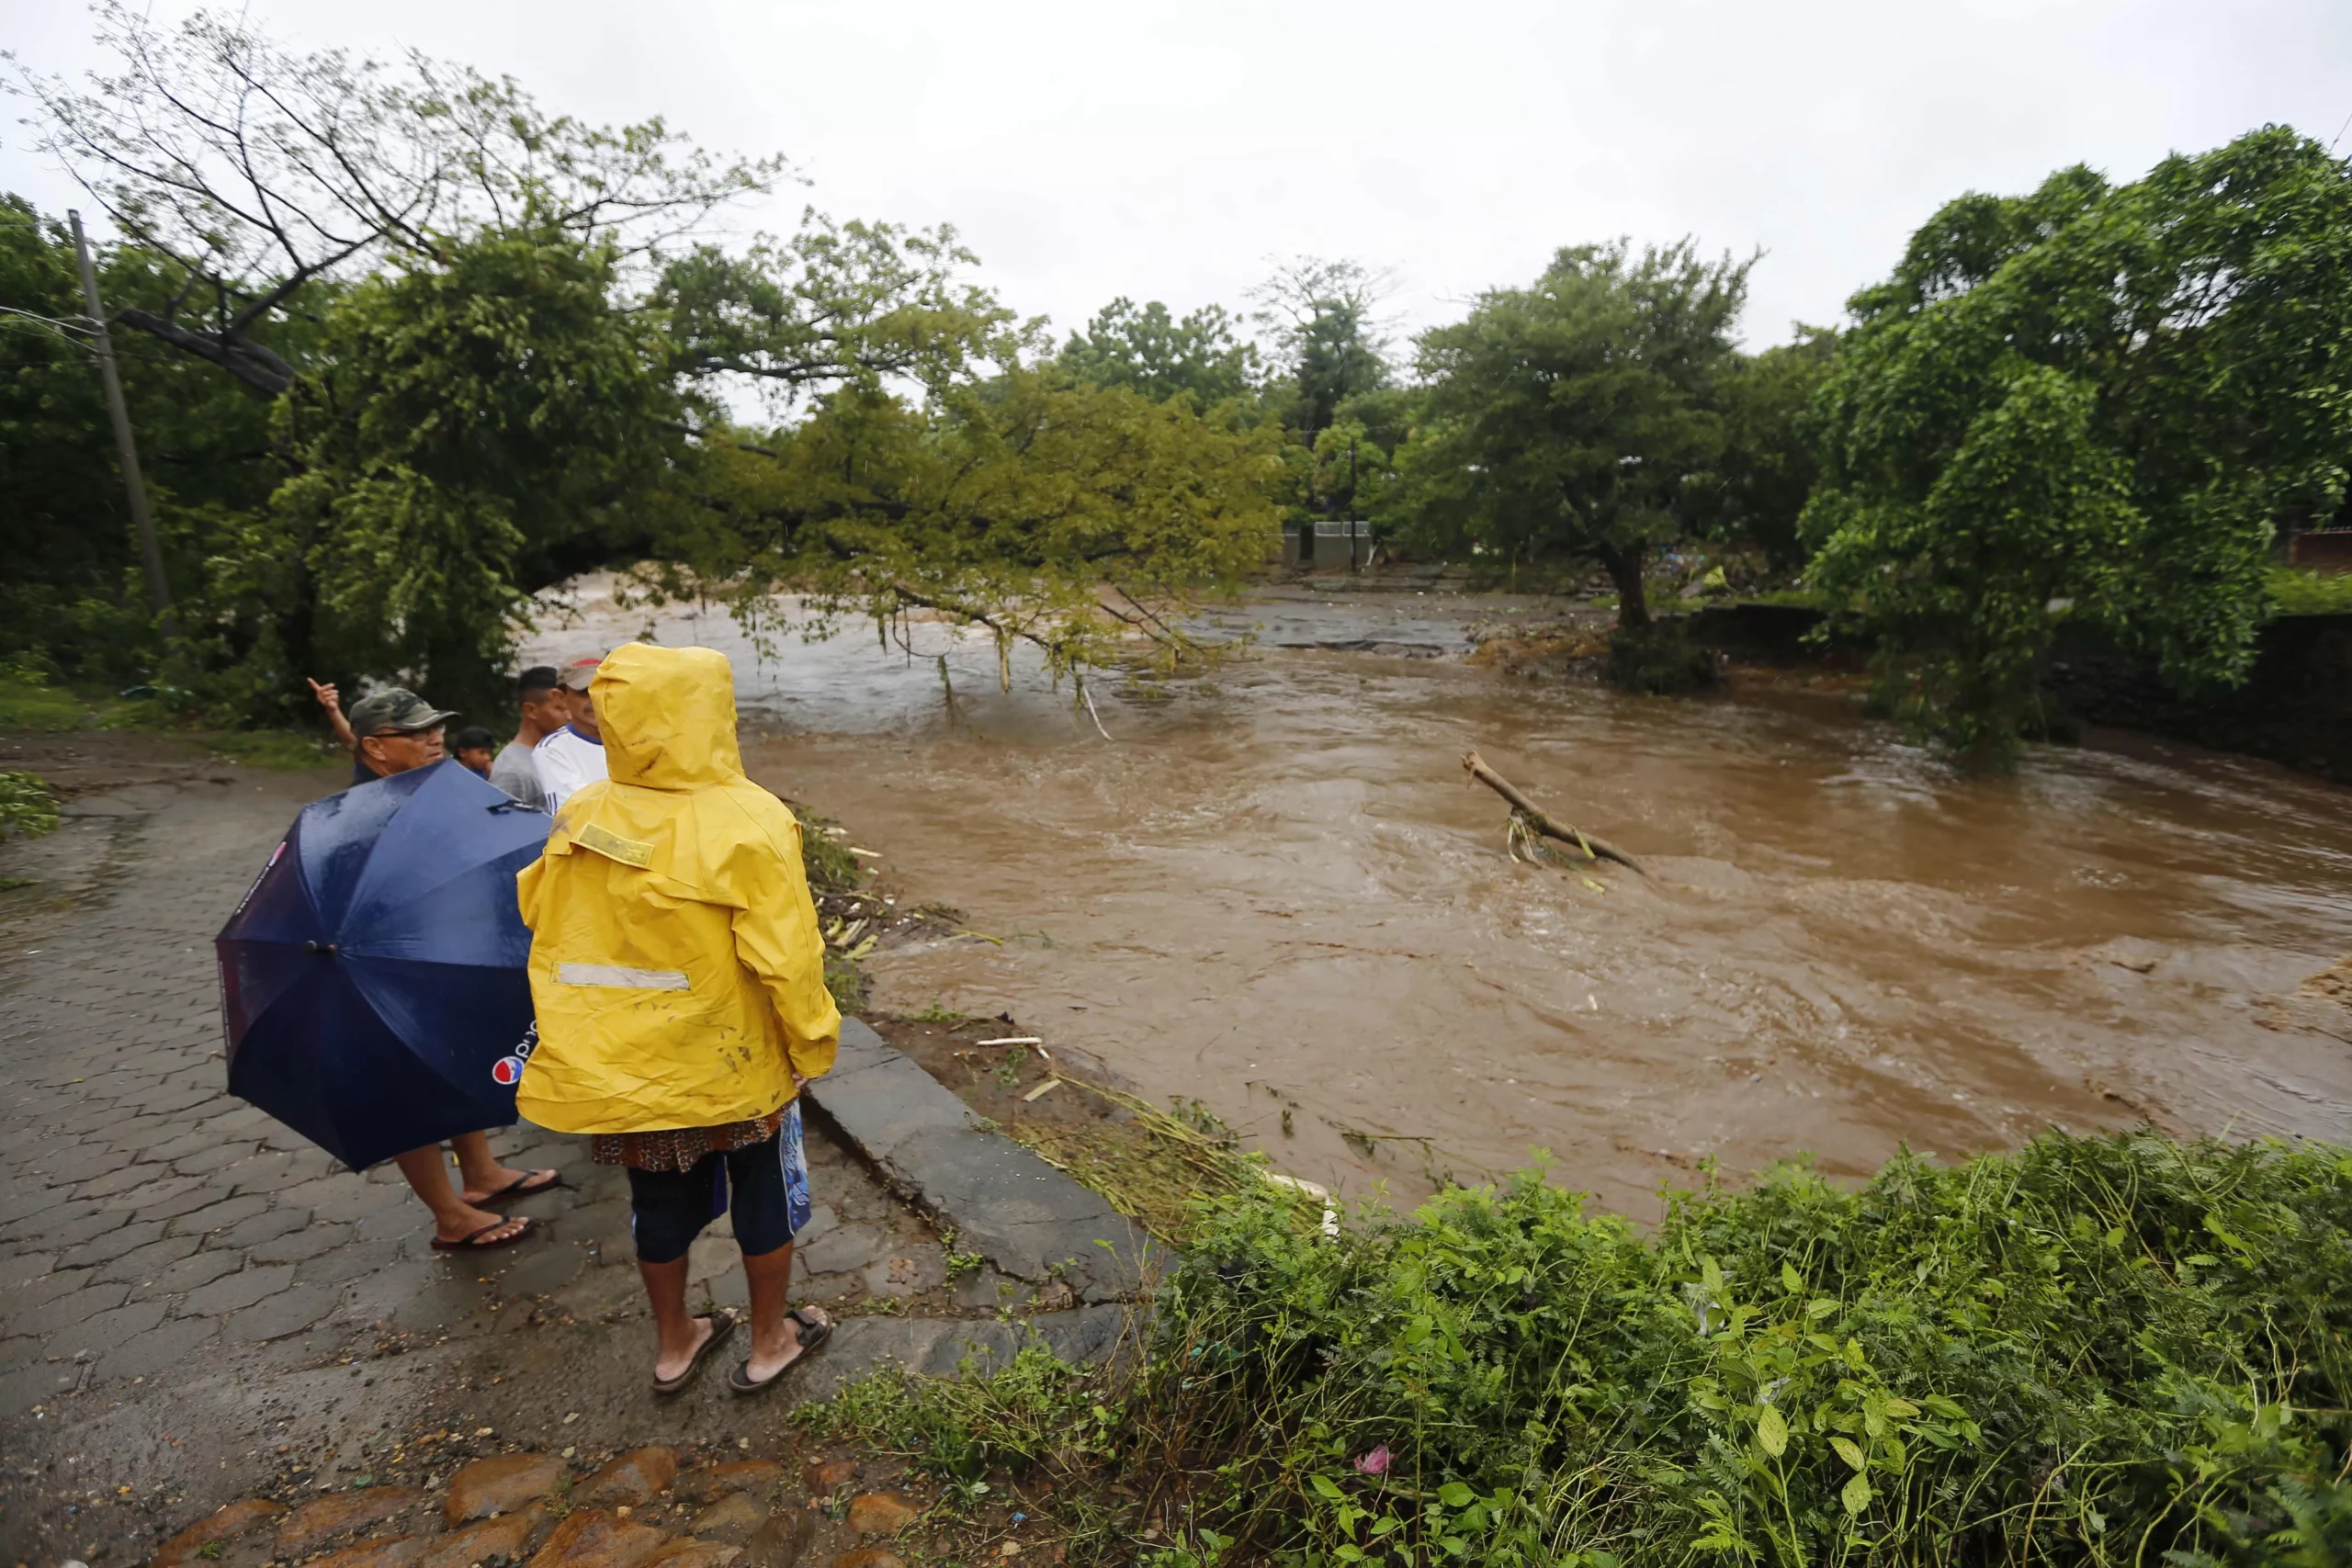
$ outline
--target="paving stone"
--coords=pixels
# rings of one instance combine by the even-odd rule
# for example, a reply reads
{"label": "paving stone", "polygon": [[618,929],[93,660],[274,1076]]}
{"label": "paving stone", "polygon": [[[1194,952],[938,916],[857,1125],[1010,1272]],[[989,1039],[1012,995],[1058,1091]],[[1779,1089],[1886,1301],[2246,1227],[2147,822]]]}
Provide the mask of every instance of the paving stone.
{"label": "paving stone", "polygon": [[405,1186],[389,1187],[357,1179],[347,1175],[323,1179],[316,1190],[305,1193],[304,1198],[315,1218],[354,1223],[369,1215],[406,1209],[416,1201]]}
{"label": "paving stone", "polygon": [[37,1159],[33,1168],[51,1185],[62,1186],[82,1182],[117,1168],[120,1162],[119,1155],[103,1144],[76,1144],[70,1150],[59,1152],[44,1159]]}
{"label": "paving stone", "polygon": [[583,1507],[575,1509],[560,1521],[531,1561],[530,1568],[639,1568],[664,1541],[663,1532],[651,1527],[622,1519],[602,1508]]}
{"label": "paving stone", "polygon": [[342,1292],[338,1288],[326,1286],[291,1286],[230,1315],[224,1327],[231,1337],[256,1343],[278,1339],[308,1328],[329,1315],[341,1302]]}
{"label": "paving stone", "polygon": [[587,1264],[583,1247],[551,1239],[538,1244],[501,1273],[498,1283],[501,1291],[511,1296],[538,1296],[551,1294],[571,1282]]}
{"label": "paving stone", "polygon": [[639,1506],[670,1488],[679,1473],[675,1452],[667,1447],[650,1446],[621,1453],[573,1489],[572,1495],[588,1504]]}
{"label": "paving stone", "polygon": [[302,1260],[295,1266],[297,1281],[307,1284],[340,1284],[369,1275],[386,1267],[393,1259],[375,1249],[350,1242],[317,1257]]}
{"label": "paving stone", "polygon": [[114,1167],[74,1188],[75,1196],[92,1200],[116,1196],[130,1190],[146,1186],[151,1181],[153,1174],[131,1163],[119,1160]]}
{"label": "paving stone", "polygon": [[352,1241],[355,1227],[348,1224],[312,1222],[271,1239],[251,1246],[248,1256],[258,1263],[296,1263],[321,1256]]}
{"label": "paving stone", "polygon": [[233,1171],[228,1168],[257,1153],[259,1146],[256,1141],[239,1140],[216,1144],[210,1147],[174,1159],[171,1163],[174,1170],[180,1175],[202,1175],[228,1171],[230,1179],[233,1179]]}
{"label": "paving stone", "polygon": [[21,1227],[9,1226],[0,1236],[21,1247],[59,1249],[91,1239],[120,1223],[120,1215],[92,1201],[76,1201],[27,1220]]}
{"label": "paving stone", "polygon": [[684,1502],[710,1503],[729,1494],[741,1492],[768,1492],[782,1481],[783,1468],[777,1461],[755,1459],[702,1466],[681,1473],[673,1484],[673,1493]]}
{"label": "paving stone", "polygon": [[128,1294],[128,1287],[118,1281],[90,1283],[11,1314],[6,1325],[14,1333],[48,1336],[121,1304]]}
{"label": "paving stone", "polygon": [[189,1292],[179,1305],[182,1315],[220,1315],[242,1309],[287,1288],[292,1282],[291,1266],[249,1267],[236,1273],[229,1274]]}
{"label": "paving stone", "polygon": [[170,1220],[206,1207],[220,1201],[219,1190],[197,1179],[172,1178],[156,1185],[172,1190],[140,1202],[131,1212],[136,1218]]}
{"label": "paving stone", "polygon": [[686,1528],[687,1533],[695,1537],[740,1544],[769,1519],[770,1508],[743,1492],[732,1492],[699,1512]]}
{"label": "paving stone", "polygon": [[833,1460],[811,1460],[803,1468],[803,1483],[805,1489],[814,1495],[820,1497],[830,1495],[835,1489],[855,1478],[859,1470],[857,1461],[844,1458]]}
{"label": "paving stone", "polygon": [[318,1179],[325,1173],[318,1168],[316,1163],[292,1152],[273,1151],[261,1153],[223,1173],[232,1182],[234,1194],[275,1192]]}
{"label": "paving stone", "polygon": [[254,1133],[277,1123],[267,1112],[252,1104],[241,1103],[234,1109],[209,1117],[196,1124],[192,1131],[224,1139],[251,1131]]}
{"label": "paving stone", "polygon": [[43,1354],[53,1359],[71,1359],[86,1352],[91,1359],[118,1348],[137,1335],[158,1325],[167,1313],[166,1303],[155,1301],[135,1302],[93,1314],[54,1333],[45,1342]]}
{"label": "paving stone", "polygon": [[[51,1269],[39,1273],[0,1293],[0,1324],[6,1324],[12,1313],[21,1312],[96,1282],[99,1277],[90,1270],[62,1270]],[[36,1258],[48,1256],[36,1254]]]}
{"label": "paving stone", "polygon": [[443,1508],[445,1523],[452,1527],[499,1513],[510,1513],[532,1500],[546,1497],[565,1476],[564,1461],[549,1454],[525,1452],[478,1460],[460,1467],[448,1480]]}
{"label": "paving stone", "polygon": [[[137,1294],[143,1298],[167,1296],[201,1287],[225,1275],[232,1274],[243,1266],[242,1258],[232,1252],[199,1251],[164,1269],[138,1287]],[[174,1239],[201,1240],[193,1237]]]}
{"label": "paving stone", "polygon": [[0,1376],[0,1418],[12,1418],[71,1391],[79,1380],[80,1368],[62,1367],[42,1360]]}
{"label": "paving stone", "polygon": [[309,1568],[409,1568],[422,1558],[432,1544],[432,1538],[421,1535],[410,1535],[378,1539],[361,1542],[311,1561]]}
{"label": "paving stone", "polygon": [[267,1196],[256,1194],[225,1199],[181,1215],[171,1223],[172,1234],[204,1234],[218,1231],[268,1210],[272,1201]]}
{"label": "paving stone", "polygon": [[230,1504],[178,1533],[159,1549],[150,1562],[149,1568],[181,1568],[205,1546],[216,1541],[227,1541],[282,1517],[288,1511],[284,1505],[266,1499],[245,1498]]}
{"label": "paving stone", "polygon": [[40,1336],[21,1335],[0,1339],[0,1371],[11,1371],[42,1359],[41,1348],[44,1342]]}
{"label": "paving stone", "polygon": [[467,1524],[437,1539],[419,1560],[416,1568],[467,1568],[496,1559],[520,1560],[535,1540],[547,1528],[550,1515],[547,1503],[533,1500],[516,1511]]}
{"label": "paving stone", "polygon": [[127,1097],[125,1102],[141,1111],[165,1115],[191,1111],[210,1101],[227,1099],[219,1090],[190,1087],[187,1088],[159,1088],[153,1090],[141,1090]]}
{"label": "paving stone", "polygon": [[115,1228],[67,1250],[61,1258],[61,1265],[69,1268],[86,1268],[107,1263],[164,1237],[164,1223],[150,1221],[119,1224]]}
{"label": "paving stone", "polygon": [[386,1485],[332,1495],[300,1506],[279,1525],[276,1543],[281,1558],[300,1559],[337,1536],[373,1528],[419,1509],[428,1498],[421,1487]]}
{"label": "paving stone", "polygon": [[244,1248],[280,1238],[300,1229],[309,1223],[310,1215],[308,1209],[282,1204],[258,1214],[252,1215],[212,1235],[207,1243],[209,1247]]}
{"label": "paving stone", "polygon": [[894,1535],[919,1517],[920,1510],[902,1495],[893,1492],[864,1494],[852,1501],[848,1513],[848,1522],[853,1531],[862,1535]]}
{"label": "paving stone", "polygon": [[192,1129],[158,1143],[150,1145],[141,1152],[141,1160],[170,1163],[219,1146],[220,1141],[216,1137]]}
{"label": "paving stone", "polygon": [[164,1236],[134,1248],[111,1260],[97,1269],[98,1277],[119,1280],[135,1284],[146,1282],[175,1262],[196,1251],[202,1238],[191,1236]]}
{"label": "paving stone", "polygon": [[751,1536],[744,1545],[742,1557],[737,1561],[740,1568],[797,1568],[806,1555],[815,1533],[816,1516],[808,1510],[795,1510],[792,1514],[775,1516]]}
{"label": "paving stone", "polygon": [[219,1336],[220,1326],[216,1320],[201,1317],[183,1317],[164,1322],[135,1335],[97,1359],[94,1375],[102,1380],[114,1381],[133,1378],[153,1378],[168,1370],[192,1362]]}
{"label": "paving stone", "polygon": [[724,1540],[697,1540],[690,1536],[663,1545],[645,1560],[644,1568],[724,1568],[744,1553],[742,1547],[728,1545]]}

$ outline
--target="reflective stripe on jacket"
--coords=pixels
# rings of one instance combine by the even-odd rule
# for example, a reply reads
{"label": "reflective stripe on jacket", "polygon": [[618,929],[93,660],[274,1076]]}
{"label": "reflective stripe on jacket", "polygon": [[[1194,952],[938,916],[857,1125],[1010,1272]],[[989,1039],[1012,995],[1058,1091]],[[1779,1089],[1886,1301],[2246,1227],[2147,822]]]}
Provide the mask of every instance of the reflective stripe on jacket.
{"label": "reflective stripe on jacket", "polygon": [[516,1092],[520,1113],[540,1125],[566,1133],[620,1133],[718,1124],[767,1114],[795,1098],[794,1075],[813,1079],[832,1065],[841,1019],[823,981],[824,948],[802,865],[800,829],[787,807],[744,776],[736,740],[731,667],[718,651],[627,644],[604,660],[593,686],[610,777],[581,788],[560,809],[545,854],[518,878],[521,914],[535,934],[529,968],[539,1035]]}

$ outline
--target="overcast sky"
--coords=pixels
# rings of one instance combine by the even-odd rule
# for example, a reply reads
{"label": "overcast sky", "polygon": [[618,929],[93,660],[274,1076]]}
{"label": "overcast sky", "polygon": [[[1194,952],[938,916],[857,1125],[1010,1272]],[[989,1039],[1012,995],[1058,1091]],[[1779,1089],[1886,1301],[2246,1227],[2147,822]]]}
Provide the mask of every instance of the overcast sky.
{"label": "overcast sky", "polygon": [[[1914,227],[1962,190],[2018,191],[2074,161],[2128,179],[2170,151],[2199,151],[2274,120],[2330,141],[2352,114],[2352,0],[1735,0],[1617,5],[1084,3],[748,0],[243,0],[249,17],[290,44],[390,51],[409,46],[516,78],[550,107],[608,122],[661,115],[713,148],[787,154],[813,183],[734,221],[787,228],[805,199],[838,215],[957,225],[1008,303],[1070,329],[1113,296],[1236,306],[1275,254],[1350,256],[1395,269],[1402,286],[1391,307],[1407,328],[1449,318],[1481,288],[1529,281],[1556,246],[1623,235],[1767,254],[1755,273],[1747,334],[1753,346],[1785,339],[1790,321],[1834,321],[1850,290],[1885,273]],[[65,0],[11,0],[1,41],[31,69],[77,73],[94,63],[87,11]],[[0,186],[60,209],[74,191],[11,122],[0,149]],[[162,19],[193,7],[153,0]]]}

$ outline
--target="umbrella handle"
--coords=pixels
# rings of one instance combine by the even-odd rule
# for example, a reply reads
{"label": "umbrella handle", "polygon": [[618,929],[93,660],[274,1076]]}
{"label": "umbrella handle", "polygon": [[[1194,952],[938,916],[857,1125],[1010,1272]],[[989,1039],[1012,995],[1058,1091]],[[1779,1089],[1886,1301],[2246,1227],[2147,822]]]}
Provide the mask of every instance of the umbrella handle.
{"label": "umbrella handle", "polygon": [[485,807],[486,811],[492,814],[512,811],[525,811],[542,814],[542,808],[524,802],[510,798]]}

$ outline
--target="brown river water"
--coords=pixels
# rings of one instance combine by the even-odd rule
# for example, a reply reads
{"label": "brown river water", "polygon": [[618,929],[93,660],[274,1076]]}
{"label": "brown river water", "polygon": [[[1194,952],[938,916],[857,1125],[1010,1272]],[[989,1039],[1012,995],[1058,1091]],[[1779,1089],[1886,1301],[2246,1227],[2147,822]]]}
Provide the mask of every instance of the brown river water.
{"label": "brown river water", "polygon": [[[1805,1153],[1831,1175],[1866,1174],[1903,1144],[1951,1156],[2016,1145],[2048,1125],[2352,1139],[2352,1010],[2297,988],[2352,949],[2352,793],[2267,765],[2118,736],[2085,748],[2036,750],[2014,778],[1959,779],[1841,695],[1756,690],[1687,701],[1630,698],[1585,682],[1534,682],[1462,661],[1471,621],[1525,613],[1526,601],[1385,595],[1262,594],[1220,618],[1260,640],[1216,676],[1149,699],[1095,685],[1103,736],[1024,660],[1003,694],[992,646],[916,626],[913,657],[859,628],[758,654],[722,612],[623,612],[591,581],[530,650],[549,658],[643,634],[732,654],[754,777],[848,826],[852,842],[881,852],[903,902],[949,904],[989,936],[918,942],[873,955],[877,1006],[1011,1014],[1049,1047],[1081,1047],[1150,1096],[1196,1099],[1296,1176],[1404,1199],[1551,1156],[1554,1179],[1643,1216],[1711,1154],[1733,1175]],[[1542,804],[1642,857],[1653,875],[1536,868],[1505,857],[1506,807],[1460,767],[1472,747]]]}

